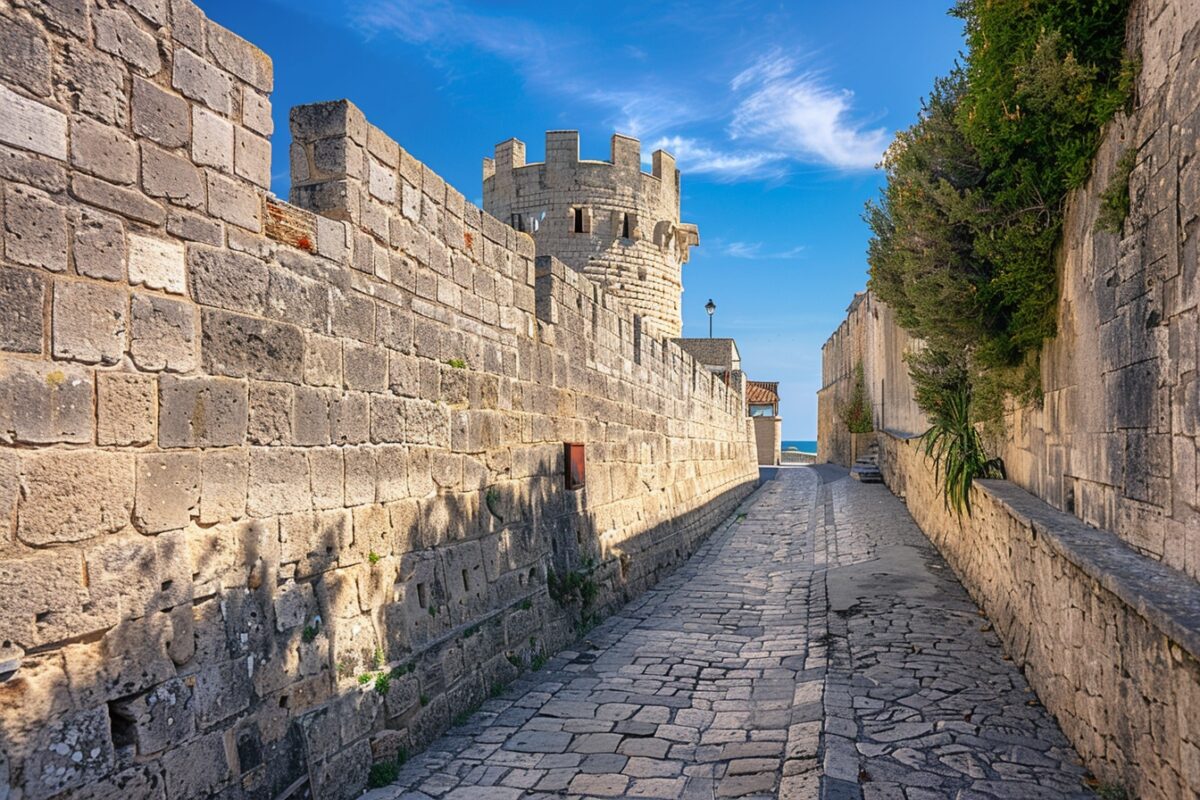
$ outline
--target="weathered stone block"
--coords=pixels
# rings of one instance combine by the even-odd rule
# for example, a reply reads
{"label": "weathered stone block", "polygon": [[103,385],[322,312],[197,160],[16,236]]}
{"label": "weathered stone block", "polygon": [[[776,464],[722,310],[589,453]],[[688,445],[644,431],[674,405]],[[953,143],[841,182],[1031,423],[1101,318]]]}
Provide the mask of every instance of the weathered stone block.
{"label": "weathered stone block", "polygon": [[193,106],[192,111],[192,131],[191,152],[193,161],[198,165],[215,167],[227,172],[232,172],[234,160],[234,128],[231,122],[199,106]]}
{"label": "weathered stone block", "polygon": [[236,252],[199,245],[188,246],[187,264],[193,298],[199,303],[230,310],[262,314],[265,308],[269,277],[267,267],[258,259]]}
{"label": "weathered stone block", "polygon": [[249,440],[253,444],[264,445],[291,444],[292,420],[294,400],[294,389],[290,384],[271,382],[251,381],[250,388]]}
{"label": "weathered stone block", "polygon": [[92,363],[114,364],[124,355],[127,324],[127,292],[122,288],[82,282],[57,282],[54,288],[52,336],[54,357]]}
{"label": "weathered stone block", "polygon": [[75,712],[48,723],[37,733],[25,765],[24,795],[31,800],[44,800],[85,785],[106,775],[113,768],[114,752],[107,706]]}
{"label": "weathered stone block", "polygon": [[186,97],[202,102],[214,110],[224,114],[229,114],[232,106],[233,83],[229,75],[187,49],[177,48],[174,54],[172,85]]}
{"label": "weathered stone block", "polygon": [[200,453],[165,453],[137,455],[137,484],[133,521],[142,533],[156,533],[185,527],[193,517],[199,515],[200,488]]}
{"label": "weathered stone block", "polygon": [[136,181],[138,173],[137,147],[132,140],[116,128],[101,124],[83,116],[75,116],[71,122],[71,164],[78,169],[121,185],[130,185]]}
{"label": "weathered stone block", "polygon": [[341,448],[319,448],[308,451],[309,466],[311,477],[313,507],[319,509],[340,508],[345,504],[343,455]]}
{"label": "weathered stone block", "polygon": [[87,209],[80,209],[75,220],[73,250],[75,268],[81,276],[119,282],[125,275],[126,249],[124,224],[117,218]]}
{"label": "weathered stone block", "polygon": [[13,92],[4,86],[0,86],[0,106],[5,107],[5,113],[0,119],[0,141],[17,147],[64,161],[67,159],[67,116],[60,111]]}
{"label": "weathered stone block", "polygon": [[150,81],[134,76],[132,80],[132,120],[133,130],[137,135],[148,138],[168,148],[180,147],[188,143],[190,136],[189,106],[186,100],[162,89]]}
{"label": "weathered stone block", "polygon": [[207,524],[238,519],[245,515],[248,472],[248,454],[246,450],[239,448],[208,451],[201,455],[200,523]]}
{"label": "weathered stone block", "polygon": [[305,363],[305,383],[316,386],[337,387],[342,386],[342,343],[336,339],[309,333],[307,340]]}
{"label": "weathered stone block", "polygon": [[51,89],[51,51],[48,38],[34,20],[14,14],[4,17],[0,30],[0,50],[6,54],[3,65],[0,65],[0,77],[6,82],[20,85],[36,95],[48,96]]}
{"label": "weathered stone block", "polygon": [[[0,587],[6,599],[6,613],[0,617],[0,641],[11,641],[27,649],[79,633],[71,624],[89,600],[87,589],[82,585],[83,566],[78,553],[42,552],[25,558],[10,558],[0,561]],[[38,587],[38,592],[30,591],[30,587]]]}
{"label": "weathered stone block", "polygon": [[156,382],[152,376],[126,373],[102,372],[96,375],[97,425],[97,444],[102,445],[113,445],[120,446],[149,444],[154,440],[156,425]]}
{"label": "weathered stone block", "polygon": [[231,769],[226,753],[223,733],[219,731],[192,741],[188,746],[169,750],[162,758],[167,795],[172,800],[200,800],[217,796],[219,791],[231,779]]}
{"label": "weathered stone block", "polygon": [[312,585],[308,583],[297,584],[290,581],[277,588],[274,603],[276,622],[276,629],[281,632],[303,625],[315,614],[316,608]]}
{"label": "weathered stone block", "polygon": [[60,442],[83,444],[91,442],[94,424],[92,376],[90,372],[72,365],[16,360],[0,361],[0,443],[50,444]]}
{"label": "weathered stone block", "polygon": [[152,144],[143,143],[141,148],[142,184],[146,193],[151,196],[165,199],[173,203],[191,208],[199,208],[205,204],[205,185],[200,172],[188,159],[168,152]]}
{"label": "weathered stone block", "polygon": [[96,33],[96,47],[122,59],[147,76],[153,76],[163,67],[155,37],[141,29],[125,11],[118,9],[97,10],[94,16],[94,25]]}
{"label": "weathered stone block", "polygon": [[183,447],[217,447],[244,444],[247,430],[247,388],[244,382],[222,378],[208,377],[186,379],[163,375],[159,385],[159,445],[164,448]]}
{"label": "weathered stone block", "polygon": [[249,487],[247,511],[250,515],[262,517],[311,510],[311,503],[308,464],[303,450],[287,448],[252,448],[250,452]]}
{"label": "weathered stone block", "polygon": [[251,700],[252,692],[248,661],[238,660],[218,665],[202,671],[195,676],[193,699],[197,722],[203,727],[217,723],[247,708]]}
{"label": "weathered stone block", "polygon": [[292,439],[293,444],[305,446],[327,445],[331,442],[330,425],[330,405],[335,395],[327,390],[304,387],[298,387],[295,394]]}
{"label": "weathered stone block", "polygon": [[116,701],[110,705],[111,713],[124,722],[125,731],[130,743],[134,744],[139,754],[148,755],[174,747],[187,740],[195,730],[195,715],[192,705],[192,690],[180,678],[173,678],[146,693]]}
{"label": "weathered stone block", "polygon": [[71,180],[71,187],[73,195],[84,203],[108,210],[134,220],[156,227],[162,225],[165,219],[165,213],[160,205],[144,196],[141,192],[117,186],[86,175],[74,174]]}
{"label": "weathered stone block", "polygon": [[244,128],[238,126],[235,137],[235,173],[264,189],[270,189],[270,158],[271,152],[269,140],[248,131]]}
{"label": "weathered stone block", "polygon": [[17,535],[22,541],[35,546],[85,540],[101,534],[119,530],[128,525],[133,503],[134,485],[133,456],[124,453],[95,451],[42,451],[22,456],[24,492],[18,507]]}
{"label": "weathered stone block", "polygon": [[370,428],[369,394],[347,392],[336,399],[331,406],[331,441],[337,444],[358,444],[368,441]]}
{"label": "weathered stone block", "polygon": [[11,262],[38,267],[55,272],[65,271],[67,264],[67,243],[66,216],[63,209],[44,193],[28,187],[14,185],[8,187],[5,196],[5,254]]}
{"label": "weathered stone block", "polygon": [[258,232],[262,230],[261,215],[262,217],[261,195],[245,183],[225,178],[216,173],[210,171],[206,174],[208,190],[208,209],[210,214],[220,219],[251,231]]}
{"label": "weathered stone block", "polygon": [[347,506],[357,505],[374,502],[376,485],[376,463],[374,449],[364,446],[348,447],[344,449],[345,473],[345,501]]}
{"label": "weathered stone block", "polygon": [[317,513],[305,512],[282,517],[280,527],[281,563],[296,563],[296,577],[307,577],[330,569],[337,563],[338,553],[342,546],[349,544],[352,536],[350,512],[344,508]]}
{"label": "weathered stone block", "polygon": [[301,383],[303,378],[304,336],[300,329],[292,325],[221,311],[204,309],[202,325],[202,351],[204,368],[207,372],[235,377],[250,377]]}
{"label": "weathered stone block", "polygon": [[131,305],[131,358],[140,369],[154,371],[188,372],[196,368],[197,358],[196,314],[193,305],[151,294],[135,293]]}
{"label": "weathered stone block", "polygon": [[387,390],[387,368],[388,364],[387,351],[379,347],[349,341],[344,343],[343,353],[345,386],[347,389],[373,392],[382,392]]}
{"label": "weathered stone block", "polygon": [[12,352],[41,353],[44,325],[43,319],[46,293],[46,280],[39,274],[29,270],[10,268],[0,270],[0,349]]}
{"label": "weathered stone block", "polygon": [[252,130],[264,136],[270,136],[273,132],[273,120],[271,116],[271,104],[268,97],[255,91],[251,88],[243,87],[242,114],[242,123]]}

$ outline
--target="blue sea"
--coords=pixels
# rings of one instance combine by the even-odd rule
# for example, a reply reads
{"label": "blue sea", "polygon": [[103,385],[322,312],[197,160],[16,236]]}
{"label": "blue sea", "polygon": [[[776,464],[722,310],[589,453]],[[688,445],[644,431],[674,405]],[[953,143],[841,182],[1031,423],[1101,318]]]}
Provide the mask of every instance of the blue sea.
{"label": "blue sea", "polygon": [[815,454],[817,451],[817,442],[814,440],[785,440],[781,442],[781,450],[786,451],[793,448],[803,453],[810,453]]}

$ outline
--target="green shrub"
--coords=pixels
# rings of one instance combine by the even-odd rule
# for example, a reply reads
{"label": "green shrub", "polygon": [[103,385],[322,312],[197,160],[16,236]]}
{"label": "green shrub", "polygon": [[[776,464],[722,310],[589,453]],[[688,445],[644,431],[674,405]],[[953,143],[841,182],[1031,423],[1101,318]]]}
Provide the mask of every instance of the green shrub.
{"label": "green shrub", "polygon": [[[1128,0],[959,0],[952,13],[964,20],[968,47],[961,66],[936,81],[913,126],[899,132],[881,161],[887,180],[878,200],[867,204],[865,218],[873,234],[868,249],[871,291],[896,311],[898,322],[928,347],[908,359],[918,405],[932,420],[963,411],[968,419],[953,421],[953,434],[933,429],[927,439],[960,499],[947,501],[965,509],[961,478],[991,462],[966,432],[975,422],[999,427],[1007,396],[1026,403],[1039,399],[1039,358],[1043,342],[1056,333],[1057,265],[1067,194],[1087,180],[1103,125],[1129,100],[1137,68],[1123,53]],[[1103,224],[1118,226],[1128,212],[1127,172],[1105,191]]]}
{"label": "green shrub", "polygon": [[839,414],[850,433],[869,433],[873,431],[872,410],[867,396],[863,363],[859,361],[855,368],[855,377],[849,401],[839,408]]}
{"label": "green shrub", "polygon": [[1123,153],[1117,164],[1108,184],[1100,197],[1100,210],[1095,227],[1099,231],[1120,234],[1130,211],[1130,197],[1129,182],[1132,171],[1136,163],[1137,151],[1131,147]]}
{"label": "green shrub", "polygon": [[466,369],[468,365],[464,359],[458,358],[451,358],[446,361],[447,365],[453,368],[460,369]]}
{"label": "green shrub", "polygon": [[391,677],[390,672],[379,672],[374,679],[374,688],[376,692],[382,695],[386,695],[388,692],[390,687]]}
{"label": "green shrub", "polygon": [[399,765],[395,762],[389,761],[374,763],[369,770],[368,779],[368,787],[373,789],[387,786],[395,782],[399,774]]}

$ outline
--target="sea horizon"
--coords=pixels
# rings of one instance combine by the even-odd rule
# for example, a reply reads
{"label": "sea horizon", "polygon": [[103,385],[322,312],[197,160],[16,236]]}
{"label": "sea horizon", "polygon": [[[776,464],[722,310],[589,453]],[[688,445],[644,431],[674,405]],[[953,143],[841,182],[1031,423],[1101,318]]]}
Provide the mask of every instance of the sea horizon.
{"label": "sea horizon", "polygon": [[798,451],[804,453],[817,453],[817,440],[783,440],[781,443],[781,450],[786,451],[793,448]]}

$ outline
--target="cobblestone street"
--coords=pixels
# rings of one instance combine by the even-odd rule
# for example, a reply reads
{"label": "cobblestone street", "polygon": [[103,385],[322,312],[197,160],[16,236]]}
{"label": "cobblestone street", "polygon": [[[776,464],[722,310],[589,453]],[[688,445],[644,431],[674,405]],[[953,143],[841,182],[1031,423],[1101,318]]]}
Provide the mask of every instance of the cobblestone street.
{"label": "cobblestone street", "polygon": [[680,798],[856,798],[890,800],[1089,797],[1075,753],[1002,650],[989,625],[897,500],[883,486],[858,484],[837,467],[787,468],[755,494],[674,574],[588,634],[575,650],[560,653],[403,766],[397,784],[371,792],[371,800],[501,799],[550,796]]}

